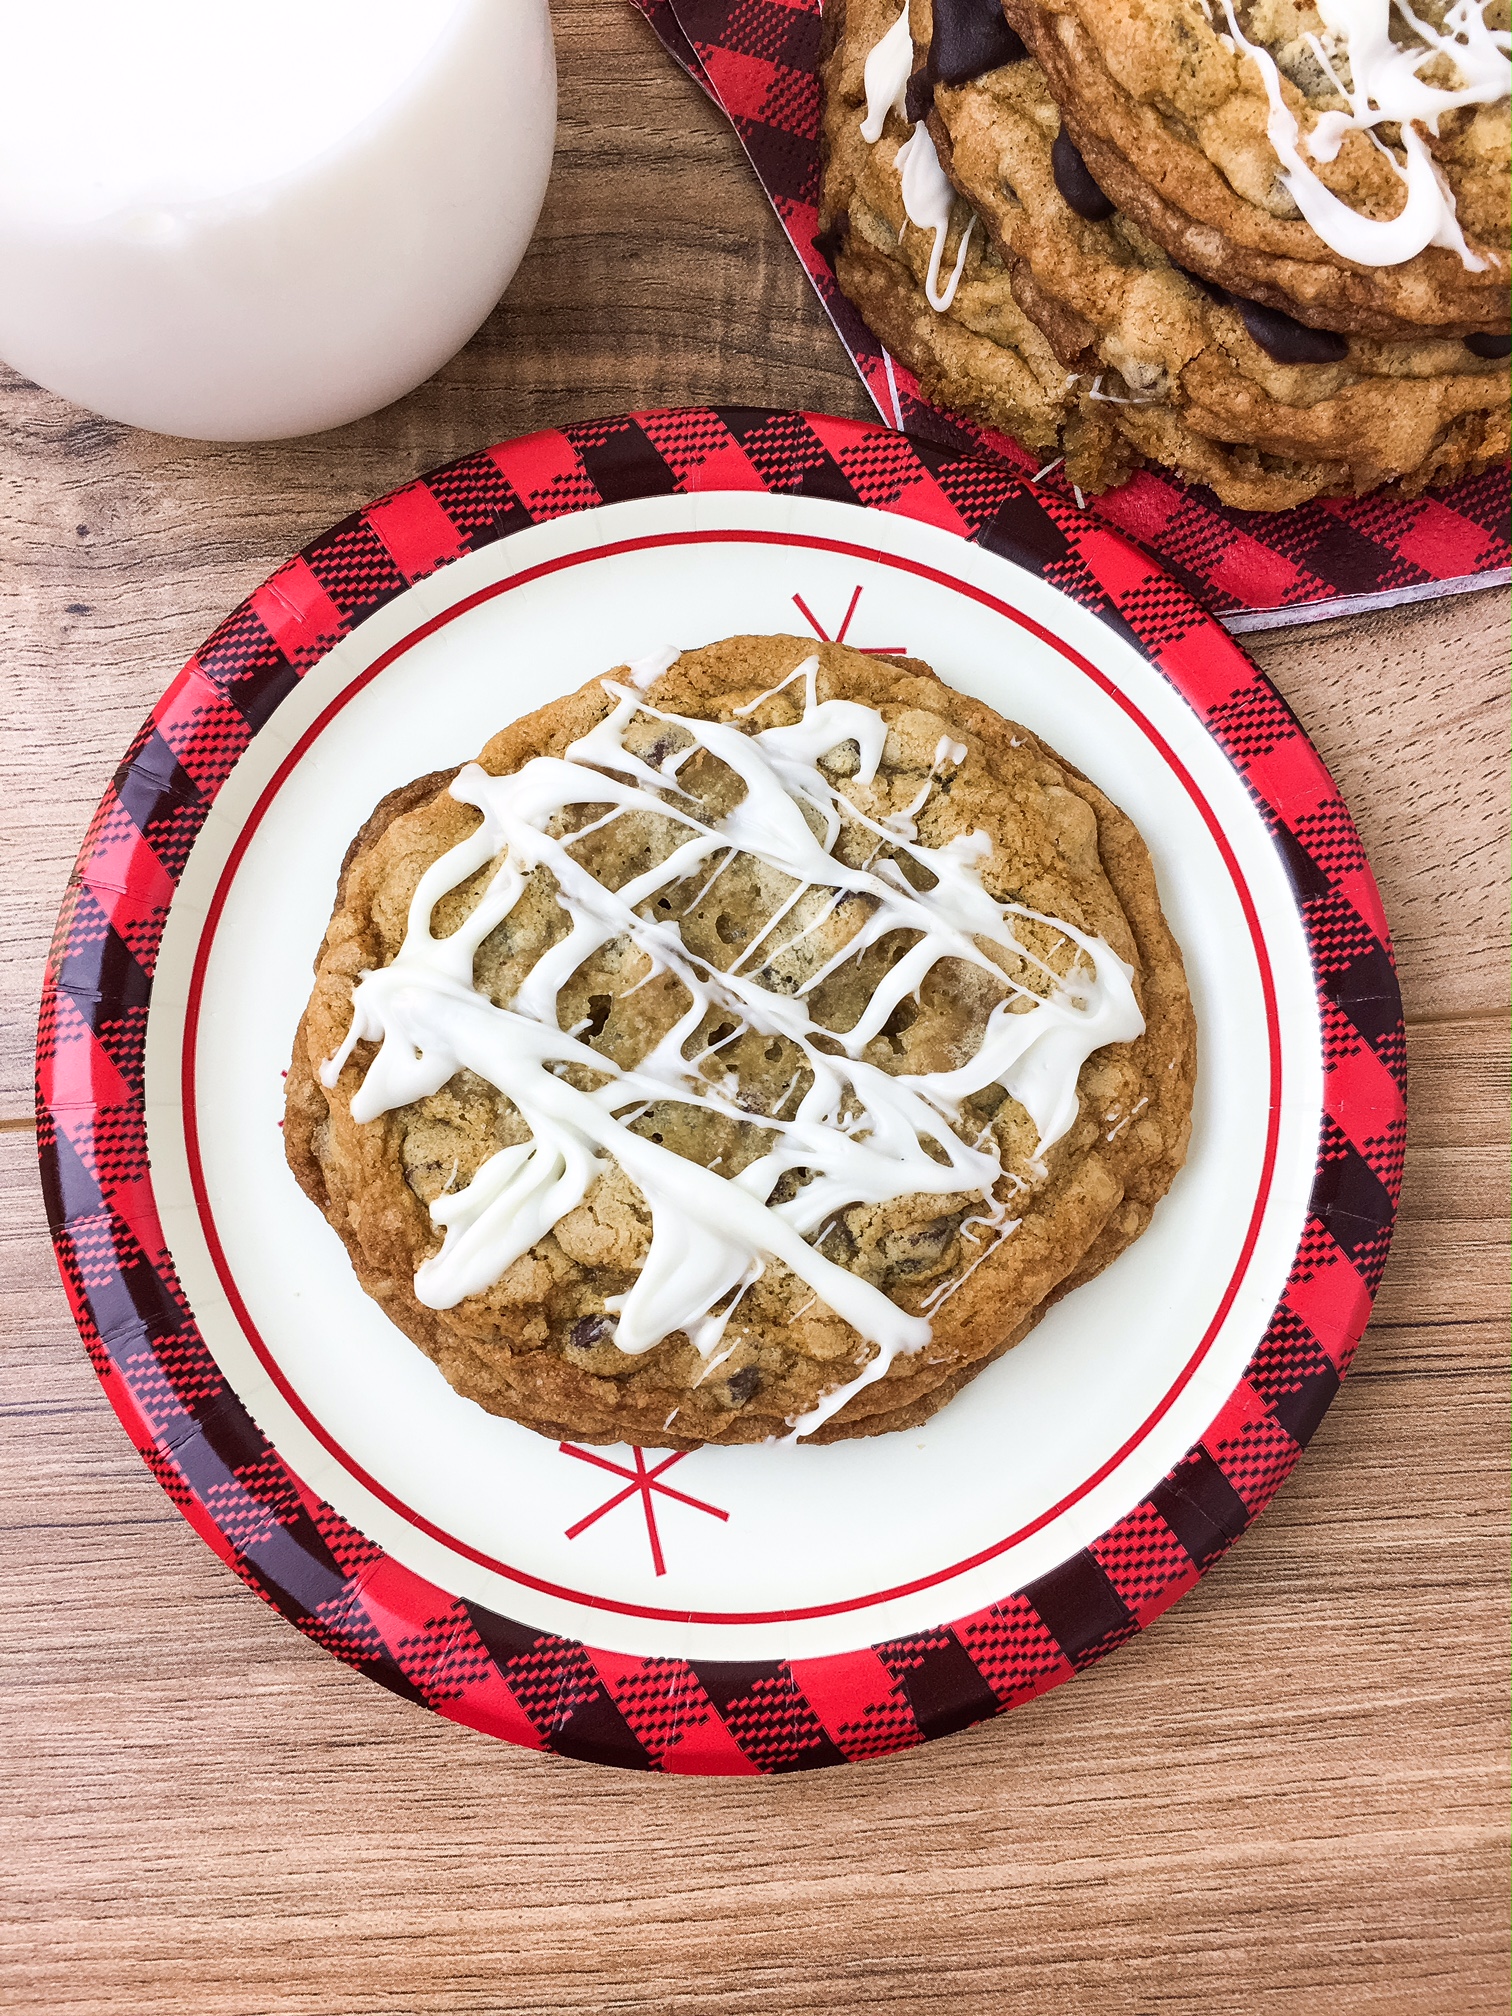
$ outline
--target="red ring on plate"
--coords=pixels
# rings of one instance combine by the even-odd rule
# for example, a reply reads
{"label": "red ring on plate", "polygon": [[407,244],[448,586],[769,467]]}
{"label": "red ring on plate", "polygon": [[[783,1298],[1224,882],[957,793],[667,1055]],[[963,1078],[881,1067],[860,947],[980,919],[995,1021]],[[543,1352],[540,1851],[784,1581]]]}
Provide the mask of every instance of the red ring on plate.
{"label": "red ring on plate", "polygon": [[[325,1450],[372,1495],[426,1536],[509,1581],[589,1608],[655,1620],[734,1625],[767,1624],[852,1612],[936,1586],[1002,1555],[1080,1501],[1128,1458],[1169,1410],[1205,1359],[1236,1297],[1257,1243],[1271,1189],[1278,1143],[1282,1080],[1279,1018],[1270,959],[1251,894],[1223,828],[1186,768],[1142,712],[1092,663],[1033,619],[988,593],[922,563],[828,538],[751,530],[704,530],[627,539],[580,551],[530,568],[463,599],[391,646],[324,708],[275,771],[237,836],[216,886],[196,948],[187,1003],[180,1077],[187,1160],[200,1223],[217,1277],[247,1341],[283,1399]],[[360,1464],[307,1406],[255,1325],[221,1242],[203,1173],[197,1114],[196,1067],[198,1031],[204,983],[217,928],[245,852],[281,788],[326,729],[358,694],[414,645],[481,604],[533,581],[596,560],[645,549],[705,543],[763,544],[833,552],[914,574],[969,597],[1025,629],[1074,664],[1138,726],[1197,807],[1224,862],[1244,913],[1260,977],[1267,1024],[1269,1119],[1257,1194],[1237,1263],[1203,1335],[1178,1376],[1138,1429],[1081,1484],[1032,1521],[963,1561],[910,1582],[842,1601],[774,1612],[702,1612],[635,1604],[566,1588],[505,1563],[447,1532],[399,1498]]]}
{"label": "red ring on plate", "polygon": [[[538,1748],[664,1771],[741,1772],[803,1768],[910,1746],[1026,1700],[1112,1650],[1193,1584],[1279,1489],[1349,1366],[1390,1243],[1405,1134],[1402,1018],[1381,905],[1348,812],[1294,717],[1218,624],[1129,542],[987,459],[948,453],[862,423],[752,409],[689,409],[555,429],[472,456],[380,500],[310,545],[235,611],[186,667],[136,739],[95,817],[65,899],[45,982],[38,1059],[39,1148],[55,1247],[73,1311],[102,1383],[138,1448],[194,1526],[244,1578],[310,1636],[393,1689],[462,1721]],[[251,1420],[201,1340],[162,1238],[147,1165],[141,1060],[153,965],[178,875],[215,793],[252,737],[309,666],[372,612],[447,562],[550,517],[632,497],[738,489],[821,496],[929,521],[1028,567],[1109,622],[1171,680],[1246,779],[1290,876],[1315,967],[1324,1035],[1324,1125],[1309,1219],[1284,1293],[1245,1374],[1194,1450],[1104,1536],[1026,1587],[964,1619],[859,1651],[799,1661],[691,1661],[604,1652],[461,1601],[395,1562],[301,1484]]]}

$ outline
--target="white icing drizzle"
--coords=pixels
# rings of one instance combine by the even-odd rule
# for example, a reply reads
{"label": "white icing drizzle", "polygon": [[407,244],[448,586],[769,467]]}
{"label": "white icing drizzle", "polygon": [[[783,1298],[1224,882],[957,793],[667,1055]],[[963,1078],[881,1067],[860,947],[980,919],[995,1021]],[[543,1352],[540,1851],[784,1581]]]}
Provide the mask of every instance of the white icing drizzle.
{"label": "white icing drizzle", "polygon": [[[955,299],[977,218],[973,212],[962,236],[954,268],[943,290],[938,282],[956,192],[943,171],[932,138],[922,123],[912,126],[907,140],[899,147],[896,158],[906,218],[914,227],[933,231],[934,239],[925,285],[926,298],[938,313],[947,310]],[[889,112],[906,121],[906,94],[913,61],[913,48],[908,5],[867,56],[863,72],[867,109],[860,128],[863,138],[873,145],[881,138]]]}
{"label": "white icing drizzle", "polygon": [[973,212],[960,241],[955,267],[943,291],[939,287],[939,272],[957,192],[943,171],[932,137],[922,124],[918,124],[897,153],[905,211],[910,222],[917,227],[931,230],[935,236],[925,283],[926,298],[937,311],[947,310],[955,297],[977,219]]}
{"label": "white icing drizzle", "polygon": [[898,18],[867,56],[863,74],[867,110],[861,128],[862,137],[872,145],[882,136],[888,112],[896,112],[900,118],[906,118],[906,89],[912,67],[913,49],[907,0]]}
{"label": "white icing drizzle", "polygon": [[[1389,32],[1393,0],[1315,0],[1331,46],[1311,33],[1305,39],[1350,109],[1324,111],[1305,140],[1308,153],[1318,162],[1334,161],[1348,131],[1368,132],[1406,187],[1406,201],[1395,217],[1367,218],[1332,193],[1303,159],[1298,119],[1285,102],[1277,65],[1268,51],[1248,40],[1239,24],[1233,0],[1223,2],[1233,39],[1258,66],[1269,102],[1268,137],[1284,169],[1282,179],[1306,222],[1331,249],[1357,264],[1384,267],[1402,264],[1433,244],[1456,252],[1467,271],[1485,271],[1488,261],[1467,244],[1457,218],[1453,194],[1417,129],[1420,123],[1437,136],[1441,115],[1459,106],[1494,103],[1507,96],[1512,73],[1507,56],[1512,37],[1487,27],[1483,0],[1458,0],[1446,15],[1443,33],[1418,17],[1405,0],[1394,4],[1420,41],[1416,48],[1393,43]],[[1458,90],[1427,83],[1417,72],[1441,55],[1451,60],[1461,80]],[[1405,168],[1374,132],[1383,123],[1399,123]],[[1342,80],[1337,60],[1342,55],[1348,65],[1349,85]]]}
{"label": "white icing drizzle", "polygon": [[676,646],[663,645],[637,659],[630,661],[627,667],[631,684],[639,691],[643,692],[649,689],[681,654]]}
{"label": "white icing drizzle", "polygon": [[[1043,1152],[1075,1122],[1078,1072],[1095,1049],[1142,1033],[1131,970],[1102,939],[987,894],[977,866],[992,846],[980,831],[933,849],[918,841],[915,820],[940,772],[964,760],[965,746],[942,737],[929,778],[909,809],[880,822],[860,811],[817,766],[826,753],[854,741],[862,784],[875,777],[888,732],[880,712],[854,701],[818,700],[813,656],[777,688],[804,681],[802,718],[758,731],[664,713],[635,689],[604,681],[615,708],[560,758],[539,756],[504,778],[466,765],[450,792],[483,815],[477,828],[424,872],[411,902],[404,941],[391,965],[358,978],[349,1033],[320,1075],[332,1089],[359,1040],[380,1044],[350,1105],[359,1123],[435,1093],[462,1067],[477,1073],[514,1103],[531,1136],[485,1160],[465,1189],[437,1197],[430,1212],[445,1241],[414,1277],[423,1304],[444,1309],[484,1290],[582,1200],[612,1158],[642,1193],[653,1221],[650,1248],[634,1287],[611,1300],[619,1350],[641,1354],[678,1329],[712,1360],[737,1303],[772,1258],[780,1259],[874,1349],[863,1369],[791,1426],[807,1435],[905,1353],[926,1345],[931,1325],[819,1253],[816,1242],[837,1212],[912,1194],[979,1195],[995,1228],[1007,1218],[994,1190],[1006,1175],[987,1128],[971,1146],[956,1133],[961,1099],[999,1082],[1030,1115]],[[584,961],[615,940],[626,941],[687,994],[688,1009],[640,1064],[626,1070],[559,1027],[559,992]],[[949,957],[984,969],[1005,989],[968,1064],[928,1074],[887,1074],[861,1054],[937,963]],[[695,955],[654,899],[719,856],[703,890],[742,852],[793,881],[796,892],[724,972]],[[686,1052],[711,1008],[744,1029],[790,1040],[810,1081],[792,1116],[751,1114]],[[505,1007],[474,989],[474,953],[514,907],[535,868],[549,871],[572,928],[540,957]],[[635,1117],[657,1100],[693,1106],[763,1130],[771,1146],[734,1177],[723,1176],[632,1130]],[[800,988],[785,995],[744,970],[754,952],[785,949],[773,934],[806,896],[827,892],[830,900],[786,945],[854,898],[858,927]],[[612,891],[573,857],[573,843],[628,811],[653,814],[686,834],[664,860]],[[827,976],[893,931],[921,934],[883,976],[853,1030],[832,1032],[813,1022],[806,999]],[[709,823],[675,779],[698,750],[710,752],[745,784],[740,803]],[[848,821],[915,862],[936,880],[916,891],[895,859],[852,868],[831,851]],[[1078,949],[1071,972],[1061,979],[1014,935],[1015,917],[1051,925]],[[497,865],[474,910],[445,938],[431,929],[436,904],[491,862]],[[623,746],[635,717],[648,716],[691,739],[654,766]],[[1008,977],[984,946],[1015,953],[1051,985],[1043,996]],[[556,838],[545,828],[570,806],[609,807],[592,825]],[[800,1168],[813,1174],[791,1199],[769,1202],[781,1177]],[[558,1073],[575,1063],[605,1082],[583,1092]]]}

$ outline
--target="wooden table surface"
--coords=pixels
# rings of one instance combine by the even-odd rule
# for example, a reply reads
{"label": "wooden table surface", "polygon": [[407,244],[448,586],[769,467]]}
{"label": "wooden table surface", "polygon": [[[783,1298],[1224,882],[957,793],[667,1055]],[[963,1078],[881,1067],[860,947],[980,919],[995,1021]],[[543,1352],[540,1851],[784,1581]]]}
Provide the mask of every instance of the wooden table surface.
{"label": "wooden table surface", "polygon": [[1497,595],[1267,637],[1256,652],[1314,737],[1360,823],[1385,897],[1409,1012],[1412,1132],[1397,1244],[1359,1362],[1296,1475],[1254,1533],[1166,1619],[1099,1668],[1011,1717],[895,1759],[767,1782],[661,1781],[518,1752],[430,1717],[357,1678],[295,1634],[213,1560],[140,1465],[97,1388],[70,1324],[42,1221],[29,1108],[34,1008],[50,924],[88,815],[144,712],[212,624],[293,549],[350,509],[421,470],[509,434],[643,404],[733,400],[867,413],[860,389],[731,138],[621,0],[558,0],[561,146],[541,228],[514,286],[478,338],[429,385],[371,420],[315,439],[247,448],[185,444],[110,425],[0,371],[0,629],[5,705],[0,796],[0,1154],[5,1441],[0,1477],[6,1790],[0,2001],[8,2010],[270,2016],[277,2012],[696,2012],[696,2016],[824,2016],[851,2011],[1101,2012],[1479,2012],[1505,2009],[1505,1422],[1506,611]]}

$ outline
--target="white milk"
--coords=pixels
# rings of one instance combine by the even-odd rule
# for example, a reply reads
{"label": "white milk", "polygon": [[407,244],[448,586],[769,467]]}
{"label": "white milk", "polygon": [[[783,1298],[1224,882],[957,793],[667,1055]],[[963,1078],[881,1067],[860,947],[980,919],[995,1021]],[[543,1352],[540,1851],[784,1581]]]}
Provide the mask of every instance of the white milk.
{"label": "white milk", "polygon": [[495,303],[521,258],[544,196],[555,129],[555,73],[546,0],[44,0],[0,0],[0,355],[23,374],[110,417],[170,433],[218,439],[279,438],[338,425],[381,407],[428,377],[468,339]]}

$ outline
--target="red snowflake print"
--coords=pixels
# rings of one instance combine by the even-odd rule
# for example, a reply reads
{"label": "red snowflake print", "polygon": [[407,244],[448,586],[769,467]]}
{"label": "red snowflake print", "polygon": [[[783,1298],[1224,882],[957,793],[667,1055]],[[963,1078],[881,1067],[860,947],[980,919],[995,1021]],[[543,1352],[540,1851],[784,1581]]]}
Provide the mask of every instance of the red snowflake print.
{"label": "red snowflake print", "polygon": [[730,1514],[661,1481],[663,1474],[691,1452],[674,1452],[652,1466],[648,1466],[642,1449],[632,1448],[633,1470],[595,1451],[562,1442],[559,1452],[604,1470],[628,1482],[595,1509],[566,1530],[565,1537],[572,1541],[611,1511],[637,1497],[640,1501],[646,1526],[654,1573],[659,1578],[667,1571],[655,1514],[654,1494],[658,1494],[726,1522]]}
{"label": "red snowflake print", "polygon": [[[792,599],[820,641],[844,643],[863,592],[862,586],[858,584],[854,590],[837,634],[831,639],[800,594],[794,593]],[[906,656],[906,646],[877,647],[856,647],[866,655]]]}

